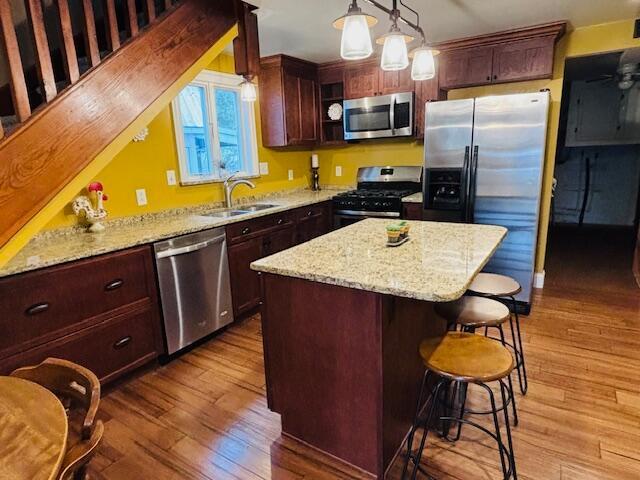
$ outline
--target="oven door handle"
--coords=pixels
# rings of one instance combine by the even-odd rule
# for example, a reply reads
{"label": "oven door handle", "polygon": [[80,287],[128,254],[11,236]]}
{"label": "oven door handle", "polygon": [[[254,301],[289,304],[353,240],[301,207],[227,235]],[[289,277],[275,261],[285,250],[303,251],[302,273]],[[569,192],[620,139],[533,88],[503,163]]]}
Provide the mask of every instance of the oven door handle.
{"label": "oven door handle", "polygon": [[347,210],[334,210],[335,215],[342,216],[349,216],[353,217],[362,216],[375,217],[400,218],[400,212],[381,212],[369,211]]}

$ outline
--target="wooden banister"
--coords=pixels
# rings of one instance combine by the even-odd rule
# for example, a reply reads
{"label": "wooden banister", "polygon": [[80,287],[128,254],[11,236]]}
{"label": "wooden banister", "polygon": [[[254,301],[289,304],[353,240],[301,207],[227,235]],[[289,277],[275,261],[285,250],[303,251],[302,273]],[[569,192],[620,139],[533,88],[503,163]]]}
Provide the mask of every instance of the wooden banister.
{"label": "wooden banister", "polygon": [[156,17],[155,4],[155,0],[146,0],[146,7],[148,19],[149,23],[154,21]]}
{"label": "wooden banister", "polygon": [[[0,142],[0,246],[4,245],[77,175],[179,80],[221,38],[237,23],[233,2],[224,0],[183,0],[164,15],[134,41],[129,41],[98,66],[84,75],[72,86],[64,90],[52,101],[41,108],[12,134]],[[12,46],[12,51],[19,64],[19,54],[8,3],[3,0],[0,5],[4,39],[9,37],[10,41],[0,43]],[[14,41],[6,32],[5,24],[10,25]]]}
{"label": "wooden banister", "polygon": [[42,4],[40,0],[27,0],[27,16],[29,20],[35,51],[35,55],[38,75],[43,90],[43,94],[46,101],[50,101],[56,96],[57,92],[49,48],[49,44],[43,18]]}
{"label": "wooden banister", "polygon": [[97,39],[94,11],[93,9],[92,0],[82,0],[83,12],[83,17],[85,48],[91,67],[97,66],[101,61]]}
{"label": "wooden banister", "polygon": [[116,12],[115,7],[114,0],[106,0],[106,6],[107,36],[110,48],[113,51],[117,50],[120,46],[119,28],[118,28]]}
{"label": "wooden banister", "polygon": [[2,41],[0,41],[0,45],[4,47],[4,52],[8,62],[10,78],[11,92],[14,108],[19,121],[24,121],[31,115],[31,109],[23,70],[21,57],[14,26],[11,10],[11,4],[6,1],[0,1],[0,25],[2,32]]}
{"label": "wooden banister", "polygon": [[73,34],[69,8],[68,0],[56,0],[60,21],[60,25],[63,45],[61,50],[63,58],[65,71],[68,79],[71,84],[75,83],[79,78],[79,70],[76,51]]}
{"label": "wooden banister", "polygon": [[137,36],[139,30],[137,18],[136,4],[136,0],[127,0],[128,27],[128,30],[131,37]]}

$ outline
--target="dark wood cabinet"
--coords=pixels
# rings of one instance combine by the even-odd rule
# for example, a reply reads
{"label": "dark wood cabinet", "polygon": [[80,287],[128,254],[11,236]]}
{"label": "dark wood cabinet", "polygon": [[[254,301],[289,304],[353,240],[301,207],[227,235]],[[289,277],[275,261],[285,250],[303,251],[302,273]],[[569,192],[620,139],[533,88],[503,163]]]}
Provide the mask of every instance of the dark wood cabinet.
{"label": "dark wood cabinet", "polygon": [[354,99],[379,95],[379,67],[375,64],[370,63],[368,64],[360,64],[352,66],[346,65],[344,73],[344,93],[345,99]]}
{"label": "dark wood cabinet", "polygon": [[493,47],[476,47],[456,51],[444,52],[440,58],[439,80],[441,88],[446,89],[451,89],[491,83],[493,55]]}
{"label": "dark wood cabinet", "polygon": [[385,71],[380,68],[379,71],[379,94],[384,95],[396,93],[409,92],[414,91],[414,82],[411,77],[411,66],[401,71]]}
{"label": "dark wood cabinet", "polygon": [[327,203],[303,208],[297,209],[296,213],[297,231],[297,243],[303,243],[330,231],[331,225],[331,205]]}
{"label": "dark wood cabinet", "polygon": [[423,207],[422,203],[406,202],[403,205],[403,218],[409,220],[423,220]]}
{"label": "dark wood cabinet", "polygon": [[237,316],[258,306],[261,300],[260,283],[258,273],[250,269],[251,262],[263,257],[263,237],[254,237],[254,238],[229,246],[228,251],[230,274],[233,299],[234,315]]}
{"label": "dark wood cabinet", "polygon": [[317,68],[315,64],[283,55],[277,55],[261,59],[261,71],[259,83],[262,137],[264,147],[277,147],[314,145],[319,139],[318,114],[318,95]]}
{"label": "dark wood cabinet", "polygon": [[65,264],[10,277],[0,280],[0,329],[3,333],[0,339],[0,374],[5,374],[20,366],[38,363],[51,355],[70,360],[93,370],[104,384],[159,356],[163,351],[159,308],[151,247],[145,246]]}
{"label": "dark wood cabinet", "polygon": [[310,206],[296,209],[286,212],[269,215],[227,226],[228,253],[234,310],[234,317],[241,318],[249,312],[253,311],[261,302],[261,292],[259,275],[249,267],[252,262],[266,256],[274,254],[325,233],[329,230],[331,223],[331,206],[329,201]]}
{"label": "dark wood cabinet", "polygon": [[566,30],[566,22],[556,22],[549,24],[529,27],[447,42],[436,47],[441,50],[439,75],[440,87],[447,90],[451,89],[495,83],[522,81],[552,77],[555,44]]}
{"label": "dark wood cabinet", "polygon": [[543,78],[552,75],[553,69],[553,51],[555,42],[553,37],[542,37],[503,44],[495,47],[493,53],[493,74],[492,81],[497,82],[521,81],[529,79]]}

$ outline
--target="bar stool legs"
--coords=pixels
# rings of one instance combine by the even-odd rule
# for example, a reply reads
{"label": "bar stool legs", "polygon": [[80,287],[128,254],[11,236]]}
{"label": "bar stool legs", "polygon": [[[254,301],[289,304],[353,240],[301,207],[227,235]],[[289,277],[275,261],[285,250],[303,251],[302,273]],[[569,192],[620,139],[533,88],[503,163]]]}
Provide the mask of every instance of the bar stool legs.
{"label": "bar stool legs", "polygon": [[[510,318],[510,324],[513,340],[514,348],[517,342],[518,347],[516,354],[516,368],[518,376],[520,388],[523,395],[527,394],[528,386],[528,381],[521,334],[519,316],[517,309],[517,303],[514,296],[508,297],[511,301],[513,310],[513,314]],[[516,328],[514,330],[513,317],[515,317],[515,324]],[[517,341],[516,339],[516,332],[517,333]]]}
{"label": "bar stool legs", "polygon": [[[498,408],[493,390],[485,383],[475,383],[487,392],[491,408],[488,412],[472,412],[464,408],[465,401],[461,403],[459,415],[446,415],[438,417],[441,422],[457,423],[457,434],[453,439],[445,438],[452,442],[459,439],[462,424],[466,424],[478,429],[495,440],[498,448],[503,476],[503,480],[513,479],[517,480],[517,475],[509,415],[508,410],[509,397],[513,397],[513,393],[501,378],[499,381],[502,406]],[[440,394],[446,388],[449,381],[443,378],[438,381],[432,392],[426,417],[421,414],[429,394],[427,386],[431,371],[426,371],[423,380],[413,425],[407,439],[407,453],[401,478],[415,480],[419,471],[431,479],[432,478],[419,463],[424,451],[430,428],[437,418],[436,411]],[[494,432],[473,421],[464,418],[464,413],[492,414]],[[418,428],[424,429],[417,450],[413,451],[413,442]],[[506,445],[503,439],[499,418],[499,411],[503,411],[506,434]],[[466,397],[467,382],[455,382],[460,384],[459,392],[463,390]]]}

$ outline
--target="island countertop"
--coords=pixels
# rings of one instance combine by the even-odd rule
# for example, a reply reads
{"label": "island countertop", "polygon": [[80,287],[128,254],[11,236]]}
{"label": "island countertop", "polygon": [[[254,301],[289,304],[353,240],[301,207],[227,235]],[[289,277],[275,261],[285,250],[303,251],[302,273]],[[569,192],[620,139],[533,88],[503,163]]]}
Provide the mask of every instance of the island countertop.
{"label": "island countertop", "polygon": [[471,282],[492,256],[507,233],[505,227],[485,225],[411,221],[410,241],[398,247],[387,247],[385,226],[390,223],[388,219],[368,219],[335,231],[274,255],[255,261],[250,265],[253,270],[379,293],[428,301],[442,302],[456,300],[464,294]]}

